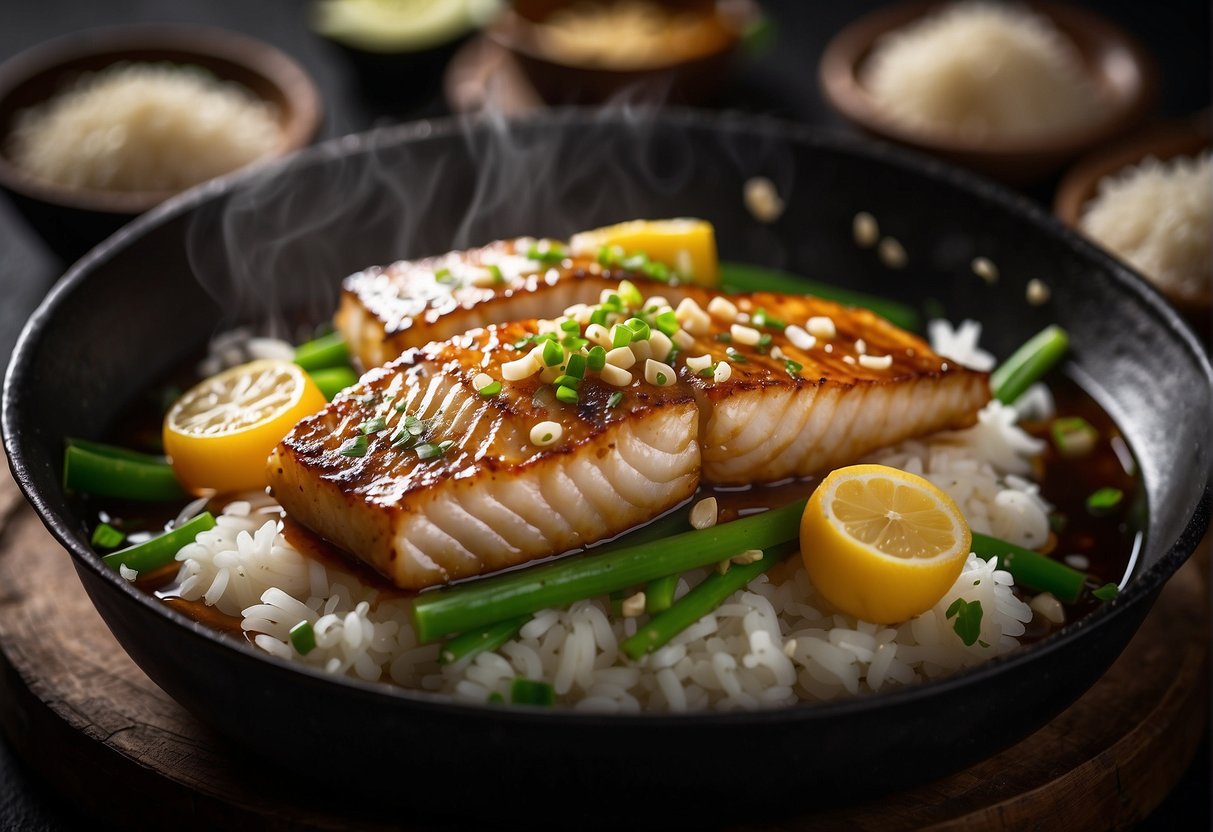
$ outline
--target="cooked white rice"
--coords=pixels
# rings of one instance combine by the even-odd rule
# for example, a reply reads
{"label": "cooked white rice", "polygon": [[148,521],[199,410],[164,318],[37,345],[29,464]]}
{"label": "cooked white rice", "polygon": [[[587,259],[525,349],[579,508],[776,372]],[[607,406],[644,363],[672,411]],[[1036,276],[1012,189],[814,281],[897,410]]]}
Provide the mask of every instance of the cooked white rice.
{"label": "cooked white rice", "polygon": [[1160,286],[1189,299],[1209,294],[1213,277],[1213,157],[1207,150],[1197,158],[1179,157],[1163,162],[1152,157],[1113,176],[1101,180],[1097,197],[1086,207],[1079,223],[1083,231],[1124,259]]}
{"label": "cooked white rice", "polygon": [[986,2],[960,2],[880,38],[864,66],[861,80],[879,108],[890,117],[914,129],[960,136],[970,140],[1034,138],[1062,131],[1090,121],[1098,112],[1098,93],[1088,81],[1076,46],[1045,17],[1019,5]]}
{"label": "cooked white rice", "polygon": [[237,84],[221,81],[199,67],[142,63],[122,63],[81,77],[71,88],[18,115],[8,151],[15,164],[41,179],[67,187],[125,191],[179,190],[236,169],[272,152],[282,137],[274,108]]}
{"label": "cooked white rice", "polygon": [[[1013,650],[1034,612],[1013,594],[1010,574],[971,554],[953,587],[929,612],[899,626],[881,626],[836,613],[815,591],[795,556],[776,584],[765,574],[659,650],[638,662],[628,661],[617,648],[645,619],[613,617],[604,598],[579,602],[564,610],[542,610],[500,649],[451,666],[438,663],[440,644],[417,645],[406,600],[383,599],[351,574],[305,557],[285,540],[275,505],[266,498],[229,504],[215,527],[179,552],[178,594],[243,618],[243,627],[266,652],[333,673],[386,681],[471,702],[484,702],[494,693],[506,696],[516,676],[551,682],[564,707],[602,711],[735,709],[768,707],[879,691],[943,675]],[[992,401],[973,428],[906,442],[872,456],[872,460],[922,474],[955,498],[973,528],[1027,546],[1038,546],[1048,533],[1047,505],[1027,475],[1041,444],[1018,428],[1014,410]],[[984,612],[980,640],[970,647],[963,643],[944,613],[956,598],[980,602]],[[312,623],[318,646],[301,656],[290,643],[289,630],[304,619]],[[679,598],[708,573],[702,571],[682,577],[676,594]]]}

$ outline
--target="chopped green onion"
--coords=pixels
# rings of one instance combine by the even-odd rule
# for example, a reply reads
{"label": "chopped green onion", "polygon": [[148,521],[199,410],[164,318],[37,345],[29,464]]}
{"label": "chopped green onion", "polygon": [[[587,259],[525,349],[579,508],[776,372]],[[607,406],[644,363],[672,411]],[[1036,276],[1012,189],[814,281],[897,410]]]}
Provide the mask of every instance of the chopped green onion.
{"label": "chopped green onion", "polygon": [[330,402],[337,394],[357,383],[359,377],[349,366],[325,368],[309,371],[309,374],[313,381]]}
{"label": "chopped green onion", "polygon": [[[771,568],[785,556],[798,549],[798,543],[794,538],[782,543],[766,543],[762,546],[740,543],[740,548],[731,551],[733,555],[750,548],[763,548],[764,557],[747,565],[733,565],[725,573],[713,572],[685,596],[667,609],[653,618],[633,635],[620,643],[620,650],[635,661],[658,649],[684,630],[718,607],[729,597]],[[726,528],[745,520],[741,520],[712,528]],[[803,508],[803,503],[796,503],[793,507]],[[719,554],[726,557],[731,553],[727,551]],[[758,515],[751,520],[767,516]]]}
{"label": "chopped green onion", "polygon": [[142,543],[115,552],[103,557],[103,562],[112,569],[118,570],[121,565],[141,573],[147,573],[173,562],[178,551],[196,538],[198,534],[215,527],[215,518],[208,512],[203,512],[176,529]]}
{"label": "chopped green onion", "polygon": [[699,377],[706,378],[713,378],[719,362],[715,362],[700,370],[697,374]]}
{"label": "chopped green onion", "polygon": [[1005,404],[1012,404],[1032,385],[1059,361],[1068,348],[1069,340],[1067,333],[1058,325],[1051,325],[1030,339],[1019,348],[993,372],[990,378],[992,392],[997,399]]}
{"label": "chopped green onion", "polygon": [[542,357],[545,365],[549,367],[559,365],[564,359],[564,351],[558,344],[553,341],[548,341],[543,344]]}
{"label": "chopped green onion", "polygon": [[305,619],[293,626],[289,631],[289,638],[296,651],[301,655],[306,655],[317,647],[314,629],[311,623]]}
{"label": "chopped green onion", "polygon": [[668,366],[674,367],[681,351],[676,347],[672,347],[665,357],[664,361]]}
{"label": "chopped green onion", "polygon": [[359,435],[359,436],[348,439],[339,447],[337,452],[343,456],[351,458],[359,458],[365,456],[368,448],[367,439],[365,435]]}
{"label": "chopped green onion", "polygon": [[606,308],[600,306],[594,309],[591,313],[589,321],[592,324],[597,324],[603,326],[607,323],[609,312]]}
{"label": "chopped green onion", "polygon": [[722,286],[728,292],[774,291],[803,295],[810,295],[835,301],[846,305],[866,308],[904,329],[915,331],[920,327],[920,316],[912,307],[892,300],[844,289],[828,284],[809,280],[800,276],[748,264],[741,264],[722,261],[719,265],[719,273]]}
{"label": "chopped green onion", "polygon": [[303,343],[296,348],[294,355],[294,362],[308,372],[321,369],[348,366],[349,355],[346,343],[341,334],[335,332],[317,339]]}
{"label": "chopped green onion", "polygon": [[556,387],[567,387],[576,390],[580,388],[582,378],[577,377],[566,374],[562,374],[555,379],[553,383]]}
{"label": "chopped green onion", "polygon": [[716,341],[723,343],[732,343],[732,337],[730,333],[726,332],[718,332],[714,337]]}
{"label": "chopped green onion", "polygon": [[597,345],[589,350],[588,356],[586,362],[588,369],[595,372],[601,371],[605,365],[606,361],[606,351],[601,345]]}
{"label": "chopped green onion", "polygon": [[63,478],[65,489],[92,496],[143,501],[169,501],[188,496],[178,482],[170,465],[161,458],[130,452],[125,456],[104,455],[88,450],[78,441],[74,441],[65,448]]}
{"label": "chopped green onion", "polygon": [[543,245],[537,243],[530,246],[527,252],[527,259],[550,265],[561,262],[565,256],[565,251],[561,246],[553,244]]}
{"label": "chopped green onion", "polygon": [[444,267],[437,270],[434,274],[435,280],[439,283],[447,284],[455,281],[449,268]]}
{"label": "chopped green onion", "polygon": [[558,386],[555,394],[558,401],[567,404],[576,404],[579,400],[579,396],[577,390],[566,386]]}
{"label": "chopped green onion", "polygon": [[1054,444],[1062,457],[1067,458],[1079,458],[1090,454],[1094,449],[1099,438],[1099,433],[1089,422],[1081,417],[1056,418],[1051,425],[1051,432]]}
{"label": "chopped green onion", "polygon": [[497,264],[490,264],[486,266],[486,268],[490,275],[495,285],[505,284],[505,278],[500,268]]}
{"label": "chopped green onion", "polygon": [[510,698],[512,704],[517,704],[537,706],[553,706],[556,700],[554,688],[546,682],[527,679],[522,677],[515,677],[511,683]]}
{"label": "chopped green onion", "polygon": [[615,409],[622,401],[625,395],[620,391],[615,391],[608,397],[607,404],[607,409]]}
{"label": "chopped green onion", "polygon": [[966,646],[971,646],[976,643],[980,635],[983,616],[982,604],[979,600],[969,602],[962,598],[957,598],[948,608],[945,613],[946,619],[957,618],[952,627]]}
{"label": "chopped green onion", "polygon": [[785,322],[768,314],[765,309],[759,308],[751,317],[751,325],[756,328],[769,328],[779,330],[784,330],[787,326]]}
{"label": "chopped green onion", "polygon": [[785,369],[789,375],[794,377],[803,370],[803,365],[800,363],[790,359],[786,359],[785,362]]}
{"label": "chopped green onion", "polygon": [[672,336],[681,328],[675,312],[672,310],[668,310],[657,315],[654,322],[654,326],[665,335]]}
{"label": "chopped green onion", "polygon": [[494,380],[480,389],[478,392],[484,398],[490,398],[499,394],[502,389],[502,385],[500,381]]}
{"label": "chopped green onion", "polygon": [[[606,300],[602,305],[612,311],[620,312],[623,308],[623,301],[619,293],[609,293]],[[620,283],[621,287],[623,286],[623,282]],[[629,281],[627,285],[631,285]]]}
{"label": "chopped green onion", "polygon": [[465,632],[448,640],[440,652],[439,661],[443,664],[451,664],[469,659],[480,653],[495,650],[517,635],[519,631],[532,617],[528,614],[492,624],[482,628]]}
{"label": "chopped green onion", "polygon": [[986,560],[998,558],[998,567],[1011,573],[1017,585],[1039,592],[1048,591],[1063,602],[1074,603],[1082,594],[1087,575],[1064,564],[1032,550],[974,532],[972,536],[972,552]]}
{"label": "chopped green onion", "polygon": [[624,258],[621,263],[622,267],[630,271],[642,271],[649,262],[649,258],[645,252],[636,252]]}
{"label": "chopped green onion", "polygon": [[665,373],[658,371],[655,375],[656,381],[659,386],[664,386],[667,382],[667,378]]}
{"label": "chopped green onion", "polygon": [[624,324],[633,334],[632,340],[637,341],[648,340],[651,336],[651,332],[649,324],[642,319],[633,317],[628,319]]}
{"label": "chopped green onion", "polygon": [[578,333],[581,331],[580,324],[575,320],[570,319],[565,321],[561,322],[560,326],[561,330],[567,333]]}
{"label": "chopped green onion", "polygon": [[1122,490],[1112,487],[1102,487],[1088,497],[1086,501],[1087,511],[1096,516],[1104,516],[1111,513],[1122,502],[1124,495]]}
{"label": "chopped green onion", "polygon": [[100,523],[94,530],[91,537],[91,543],[95,548],[114,549],[118,547],[125,539],[125,534],[119,530],[105,523]]}
{"label": "chopped green onion", "polygon": [[1107,583],[1102,586],[1091,591],[1091,595],[1098,600],[1107,601],[1115,600],[1120,594],[1120,590],[1117,584],[1113,583]]}
{"label": "chopped green onion", "polygon": [[773,336],[769,333],[764,333],[760,335],[757,345],[758,350],[765,353],[769,348],[773,340]]}
{"label": "chopped green onion", "polygon": [[579,379],[583,378],[587,365],[587,357],[579,353],[575,353],[570,355],[566,366],[565,373],[569,376]]}
{"label": "chopped green onion", "polygon": [[648,277],[654,280],[668,282],[671,277],[671,271],[667,265],[658,261],[651,261],[641,266],[641,271]]}
{"label": "chopped green onion", "polygon": [[488,695],[487,702],[490,704],[504,704],[505,702],[504,696],[499,691],[493,691]]}
{"label": "chopped green onion", "polygon": [[747,357],[739,352],[733,347],[726,348],[726,356],[732,361],[738,363],[747,363],[748,361]]}
{"label": "chopped green onion", "polygon": [[[524,570],[421,594],[413,602],[413,617],[422,643],[549,607],[559,607],[583,599],[642,584],[659,577],[709,565],[751,548],[765,549],[790,541],[794,549],[805,501],[801,500],[784,507],[701,530],[690,531],[660,540],[600,553],[591,553]],[[730,571],[749,569],[746,565]]]}
{"label": "chopped green onion", "polygon": [[416,446],[415,451],[418,457],[422,460],[427,460],[439,457],[441,456],[454,445],[453,440],[445,440],[436,444],[432,443],[426,443]]}
{"label": "chopped green onion", "polygon": [[619,348],[628,346],[633,339],[633,331],[625,325],[615,325],[611,330],[612,348]]}
{"label": "chopped green onion", "polygon": [[358,430],[364,435],[368,435],[380,432],[387,428],[387,424],[385,418],[380,415],[360,424]]}
{"label": "chopped green onion", "polygon": [[568,335],[559,343],[571,353],[577,353],[589,344],[588,339],[573,335]]}

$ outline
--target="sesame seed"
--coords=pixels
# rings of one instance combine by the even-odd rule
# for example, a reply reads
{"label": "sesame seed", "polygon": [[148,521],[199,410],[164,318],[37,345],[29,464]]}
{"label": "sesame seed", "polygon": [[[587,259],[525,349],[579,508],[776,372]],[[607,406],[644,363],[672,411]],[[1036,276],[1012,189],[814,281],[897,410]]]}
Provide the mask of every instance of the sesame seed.
{"label": "sesame seed", "polygon": [[754,328],[737,324],[733,324],[730,328],[730,333],[734,341],[738,343],[751,346],[756,345],[761,337],[761,332]]}
{"label": "sesame seed", "polygon": [[867,212],[859,212],[854,217],[852,225],[853,238],[857,246],[864,248],[869,248],[876,244],[879,237],[879,227],[877,221],[873,215]]}
{"label": "sesame seed", "polygon": [[834,321],[829,316],[813,316],[808,319],[806,326],[808,333],[819,339],[827,339],[835,337],[836,333],[836,327]]}
{"label": "sesame seed", "polygon": [[972,272],[989,284],[997,282],[999,275],[999,270],[993,262],[985,257],[980,256],[974,258],[971,263]]}
{"label": "sesame seed", "polygon": [[775,222],[784,212],[785,204],[772,181],[765,177],[752,177],[745,182],[743,189],[743,201],[750,214],[760,222],[769,224]]}
{"label": "sesame seed", "polygon": [[693,527],[700,530],[712,527],[718,522],[718,503],[716,497],[707,497],[697,502],[693,507],[690,513],[690,522]]}
{"label": "sesame seed", "polygon": [[893,360],[892,355],[876,356],[866,355],[859,355],[858,362],[861,366],[870,369],[887,369],[891,367]]}
{"label": "sesame seed", "polygon": [[908,255],[900,242],[892,237],[885,237],[879,243],[877,253],[882,263],[887,267],[893,269],[902,269],[908,264]]}
{"label": "sesame seed", "polygon": [[1038,279],[1034,278],[1028,282],[1026,289],[1026,299],[1031,305],[1038,306],[1045,304],[1051,298],[1051,292],[1047,284]]}
{"label": "sesame seed", "polygon": [[816,337],[810,334],[804,328],[794,325],[789,325],[784,332],[790,343],[799,350],[806,351],[813,348],[816,344]]}
{"label": "sesame seed", "polygon": [[634,618],[643,614],[646,606],[646,596],[644,591],[639,591],[631,596],[623,600],[621,604],[621,611],[623,616],[629,618]]}
{"label": "sesame seed", "polygon": [[736,319],[738,310],[735,304],[723,297],[717,296],[712,299],[708,305],[707,311],[712,317],[732,324]]}

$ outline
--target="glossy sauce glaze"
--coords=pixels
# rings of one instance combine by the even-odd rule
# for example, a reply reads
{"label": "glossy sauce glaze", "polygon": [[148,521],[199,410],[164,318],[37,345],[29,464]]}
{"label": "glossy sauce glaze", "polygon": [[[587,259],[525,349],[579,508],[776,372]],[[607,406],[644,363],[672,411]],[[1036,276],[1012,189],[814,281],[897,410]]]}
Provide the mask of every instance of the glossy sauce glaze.
{"label": "glossy sauce glaze", "polygon": [[[1049,381],[1056,402],[1057,418],[1080,416],[1096,429],[1099,437],[1092,451],[1078,458],[1066,458],[1049,439],[1051,422],[1024,422],[1023,428],[1047,442],[1037,462],[1041,494],[1055,508],[1051,515],[1052,530],[1046,550],[1053,558],[1066,559],[1090,575],[1089,587],[1112,583],[1123,585],[1130,576],[1145,526],[1145,507],[1136,464],[1121,433],[1106,412],[1074,382],[1056,375]],[[721,523],[808,498],[818,478],[802,478],[769,485],[741,487],[701,487],[681,510],[708,496],[717,498]],[[304,556],[353,575],[379,592],[381,599],[410,596],[366,565],[285,516],[284,536]],[[80,498],[81,516],[88,518],[89,529],[102,519],[129,534],[161,530],[180,511],[181,505],[119,502]],[[138,579],[136,586],[159,597],[167,606],[207,626],[234,637],[245,636],[238,617],[226,615],[198,601],[189,601],[173,594],[171,587],[177,570],[170,566]],[[110,440],[126,447],[155,450],[153,425],[159,424],[158,409],[148,400],[133,411],[124,432]],[[1105,486],[1119,489],[1125,496],[1112,510],[1096,515],[1087,509],[1087,498]],[[1065,604],[1066,624],[1082,617],[1102,603],[1087,593],[1075,604]],[[1031,643],[1058,629],[1036,615],[1020,642]],[[216,497],[207,508],[215,513],[222,511],[224,500]],[[575,557],[581,549],[553,557]],[[606,544],[598,544],[588,549],[591,553]]]}

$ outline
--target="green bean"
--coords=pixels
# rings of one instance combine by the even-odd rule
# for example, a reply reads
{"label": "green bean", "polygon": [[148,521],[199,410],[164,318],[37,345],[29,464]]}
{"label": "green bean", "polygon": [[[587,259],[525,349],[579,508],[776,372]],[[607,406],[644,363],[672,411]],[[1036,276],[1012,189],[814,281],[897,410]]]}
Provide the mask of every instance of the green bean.
{"label": "green bean", "polygon": [[343,337],[340,333],[335,332],[304,343],[298,346],[295,351],[294,362],[307,371],[343,367],[348,366],[349,356],[348,349]]}
{"label": "green bean", "polygon": [[482,652],[495,650],[517,635],[520,629],[531,619],[531,615],[527,614],[495,623],[477,630],[473,630],[463,633],[448,640],[441,650],[439,661],[444,664],[451,664],[471,658]]}
{"label": "green bean", "polygon": [[787,506],[706,529],[690,531],[658,541],[625,546],[615,550],[587,554],[541,566],[446,589],[424,593],[413,602],[413,618],[420,641],[425,642],[550,607],[557,607],[714,563],[748,549],[761,549],[797,539],[805,501],[798,501]]}
{"label": "green bean", "polygon": [[645,591],[646,606],[645,610],[647,614],[654,615],[669,609],[674,602],[674,595],[680,574],[673,574],[660,577],[648,582]]}
{"label": "green bean", "polygon": [[767,547],[761,560],[745,565],[732,565],[723,573],[713,573],[667,610],[654,617],[634,635],[620,643],[620,650],[634,660],[663,646],[684,630],[718,607],[728,598],[798,548],[798,542],[794,541]]}
{"label": "green bean", "polygon": [[69,437],[66,441],[66,445],[76,447],[99,456],[154,465],[168,465],[168,459],[162,455],[141,452],[118,446],[92,441]]}
{"label": "green bean", "polygon": [[141,573],[149,572],[171,563],[180,549],[195,539],[198,534],[215,527],[215,518],[208,512],[203,512],[176,529],[142,543],[118,551],[101,558],[106,565],[116,570],[122,565]]}
{"label": "green bean", "polygon": [[94,496],[143,501],[170,501],[187,496],[167,462],[148,455],[139,455],[153,461],[137,461],[131,457],[106,456],[87,449],[76,441],[65,449],[63,480],[65,487],[72,491]]}
{"label": "green bean", "polygon": [[905,329],[918,331],[921,316],[911,307],[896,301],[846,289],[777,270],[742,263],[720,262],[719,267],[721,284],[725,291],[747,292],[762,291],[774,291],[792,294],[811,295],[844,304],[868,309]]}
{"label": "green bean", "polygon": [[1065,329],[1052,324],[1027,341],[991,374],[991,389],[995,397],[1005,404],[1011,404],[1058,362],[1068,349],[1069,339]]}
{"label": "green bean", "polygon": [[1081,596],[1089,576],[1062,563],[1032,550],[974,532],[972,536],[972,552],[985,559],[997,558],[998,567],[1011,573],[1017,585],[1040,592],[1048,591],[1063,602],[1075,603]]}
{"label": "green bean", "polygon": [[340,392],[357,383],[358,375],[348,366],[316,369],[308,372],[313,381],[324,395],[326,399],[330,401]]}

